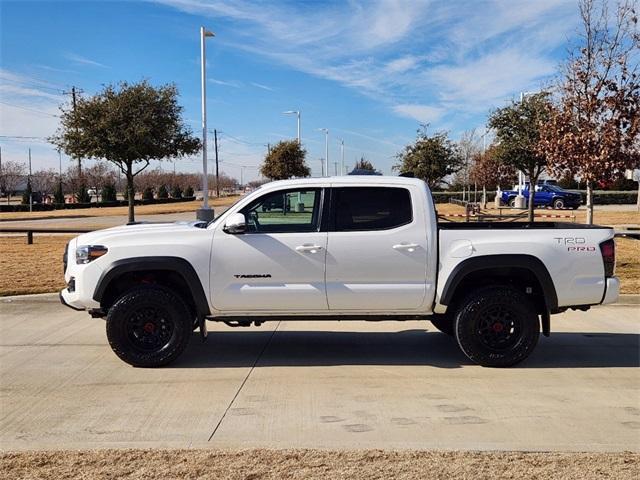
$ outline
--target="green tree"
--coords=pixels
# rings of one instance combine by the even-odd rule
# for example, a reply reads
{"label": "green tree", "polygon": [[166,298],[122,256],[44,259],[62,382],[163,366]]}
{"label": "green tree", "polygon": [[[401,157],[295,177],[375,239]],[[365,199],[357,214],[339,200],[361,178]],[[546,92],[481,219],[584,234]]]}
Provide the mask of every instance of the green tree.
{"label": "green tree", "polygon": [[65,199],[64,195],[63,188],[62,180],[60,179],[58,182],[54,191],[54,203],[57,204],[63,204],[65,203]]}
{"label": "green tree", "polygon": [[134,200],[135,194],[134,177],[146,168],[153,159],[159,160],[176,158],[197,153],[201,147],[201,143],[184,124],[182,117],[182,108],[177,102],[178,90],[173,84],[155,87],[143,81],[131,84],[123,82],[117,85],[109,85],[91,98],[79,98],[75,108],[61,106],[61,126],[50,141],[64,152],[73,157],[104,159],[116,165],[125,176],[127,181],[128,215],[129,222],[135,221],[134,210]]}
{"label": "green tree", "polygon": [[115,185],[112,183],[107,183],[102,187],[101,192],[101,202],[113,202],[117,200],[117,195]]}
{"label": "green tree", "polygon": [[[490,115],[489,126],[494,129],[497,142],[495,154],[499,161],[523,172],[529,179],[530,186],[535,186],[540,175],[547,168],[547,157],[540,149],[541,128],[549,118],[550,104],[548,94],[544,92],[524,97],[520,102],[513,102],[507,106],[496,110]],[[529,188],[528,209],[528,221],[533,222],[534,198],[535,188]]]}
{"label": "green tree", "polygon": [[416,178],[423,179],[432,189],[440,186],[447,176],[457,172],[463,163],[456,144],[449,139],[446,132],[440,132],[430,135],[427,130],[428,125],[421,125],[417,132],[417,136],[415,142],[406,146],[403,151],[395,155],[399,161],[393,168],[403,174],[411,174]]}
{"label": "green tree", "polygon": [[91,197],[89,194],[85,183],[81,183],[78,187],[76,192],[75,195],[76,201],[79,203],[90,203],[91,201]]}
{"label": "green tree", "polygon": [[30,176],[28,177],[27,178],[27,184],[22,196],[22,204],[30,205],[32,197],[33,196],[33,192],[31,180]]}
{"label": "green tree", "polygon": [[374,172],[376,172],[376,170],[372,163],[369,161],[363,156],[361,156],[360,160],[359,160],[355,163],[354,170],[364,170]]}
{"label": "green tree", "polygon": [[152,187],[146,187],[143,192],[142,195],[142,199],[145,200],[153,200],[154,198],[154,191]]}
{"label": "green tree", "polygon": [[162,184],[158,189],[157,197],[160,199],[165,199],[169,197],[168,189],[167,189],[166,185]]}
{"label": "green tree", "polygon": [[310,174],[310,168],[305,164],[306,150],[299,145],[297,141],[282,141],[275,145],[267,155],[262,165],[261,170],[262,175],[273,180],[280,180],[295,177],[308,177]]}
{"label": "green tree", "polygon": [[178,185],[177,184],[173,186],[171,192],[171,196],[172,198],[177,199],[182,198],[183,194],[182,188]]}

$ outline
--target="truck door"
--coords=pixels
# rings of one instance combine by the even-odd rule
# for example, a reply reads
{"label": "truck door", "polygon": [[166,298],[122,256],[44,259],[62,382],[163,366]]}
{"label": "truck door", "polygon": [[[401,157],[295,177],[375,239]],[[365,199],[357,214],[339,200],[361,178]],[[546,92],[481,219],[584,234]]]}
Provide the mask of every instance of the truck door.
{"label": "truck door", "polygon": [[328,310],[324,278],[327,233],[319,231],[323,193],[321,188],[298,188],[267,193],[252,202],[241,210],[247,222],[247,231],[242,234],[230,234],[223,231],[223,225],[219,226],[214,235],[211,259],[211,295],[214,308],[221,311],[293,311],[298,312]]}
{"label": "truck door", "polygon": [[326,267],[327,296],[330,310],[387,311],[420,309],[424,301],[426,292],[427,255],[436,253],[427,251],[426,218],[423,205],[414,205],[409,187],[368,187],[348,187],[332,188]]}

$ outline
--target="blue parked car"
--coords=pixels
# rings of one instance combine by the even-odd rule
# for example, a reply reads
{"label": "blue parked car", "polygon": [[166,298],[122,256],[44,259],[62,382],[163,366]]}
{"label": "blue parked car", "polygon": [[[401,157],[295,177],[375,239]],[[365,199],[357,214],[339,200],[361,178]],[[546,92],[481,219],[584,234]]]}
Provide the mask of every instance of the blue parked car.
{"label": "blue parked car", "polygon": [[[576,209],[582,204],[582,198],[581,194],[567,191],[555,185],[545,184],[538,186],[534,194],[534,207],[551,207],[555,209],[562,209],[569,208]],[[515,206],[515,198],[517,195],[517,190],[502,191],[501,198],[503,203],[510,206]],[[525,197],[525,202],[528,202],[529,192],[528,184],[521,194]]]}

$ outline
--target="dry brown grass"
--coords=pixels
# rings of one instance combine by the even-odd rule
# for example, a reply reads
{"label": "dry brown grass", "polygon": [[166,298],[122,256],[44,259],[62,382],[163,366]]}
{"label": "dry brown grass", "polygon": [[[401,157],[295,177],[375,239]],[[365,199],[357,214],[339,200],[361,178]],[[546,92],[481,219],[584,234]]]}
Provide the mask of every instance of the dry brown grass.
{"label": "dry brown grass", "polygon": [[625,479],[640,478],[640,455],[635,453],[554,453],[395,451],[370,450],[348,451],[310,450],[267,450],[263,449],[232,451],[210,450],[195,450],[129,449],[115,450],[5,453],[0,455],[0,479],[42,479],[109,478],[146,479],[165,478],[262,480],[271,479],[331,479],[335,478],[364,479],[442,479],[457,478],[485,480],[518,478],[564,480]]}
{"label": "dry brown grass", "polygon": [[26,245],[26,236],[0,237],[0,296],[35,293],[40,293],[56,291],[64,287],[62,258],[66,244],[73,236],[44,236],[34,235],[34,244]]}
{"label": "dry brown grass", "polygon": [[627,238],[616,238],[616,275],[621,279],[621,293],[626,294],[640,294],[640,241]]}
{"label": "dry brown grass", "polygon": [[[0,221],[5,220],[33,220],[72,217],[78,218],[83,217],[97,217],[123,215],[127,215],[129,207],[123,206],[121,207],[113,207],[67,210],[56,210],[48,212],[10,212],[0,213]],[[201,202],[197,201],[164,204],[146,205],[135,206],[136,215],[163,214],[168,214],[190,212],[197,210],[201,206]],[[223,206],[230,205],[238,200],[239,196],[228,196],[214,199],[210,201],[210,205],[215,206]]]}

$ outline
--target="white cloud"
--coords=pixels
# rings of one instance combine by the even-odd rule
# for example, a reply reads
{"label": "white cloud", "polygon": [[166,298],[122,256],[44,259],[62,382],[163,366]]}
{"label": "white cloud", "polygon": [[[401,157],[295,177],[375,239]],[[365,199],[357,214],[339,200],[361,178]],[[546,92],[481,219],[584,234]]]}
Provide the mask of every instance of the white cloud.
{"label": "white cloud", "polygon": [[241,88],[242,84],[240,82],[234,81],[228,81],[212,78],[208,78],[207,80],[212,83],[219,85],[232,87],[235,88]]}
{"label": "white cloud", "polygon": [[105,68],[109,68],[108,66],[99,62],[77,54],[71,52],[64,54],[65,58],[71,61],[76,64],[83,65]]}
{"label": "white cloud", "polygon": [[329,4],[309,2],[254,2],[246,0],[157,0],[162,3],[196,15],[210,17],[219,22],[223,19],[239,26],[218,39],[227,48],[243,50],[302,72],[349,87],[386,105],[398,115],[450,122],[452,116],[468,115],[488,110],[524,89],[538,88],[555,71],[557,50],[573,32],[579,18],[575,0],[458,0],[454,2],[436,2],[424,0],[353,0]]}
{"label": "white cloud", "polygon": [[442,117],[445,112],[443,108],[419,104],[400,104],[393,106],[393,111],[402,116],[416,120],[421,123],[433,123],[438,121]]}
{"label": "white cloud", "polygon": [[257,88],[272,92],[276,90],[275,89],[266,85],[260,83],[254,82],[250,82],[251,85]]}

